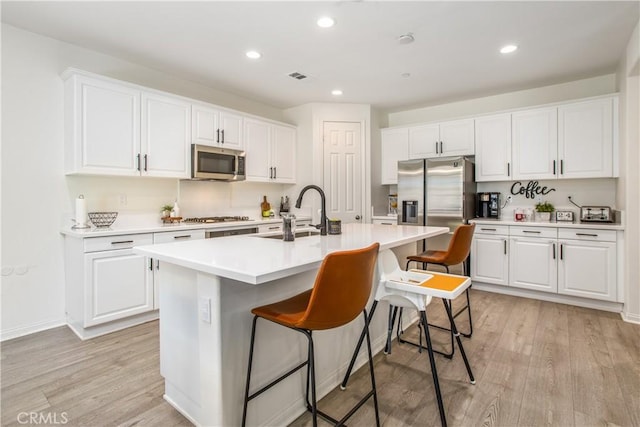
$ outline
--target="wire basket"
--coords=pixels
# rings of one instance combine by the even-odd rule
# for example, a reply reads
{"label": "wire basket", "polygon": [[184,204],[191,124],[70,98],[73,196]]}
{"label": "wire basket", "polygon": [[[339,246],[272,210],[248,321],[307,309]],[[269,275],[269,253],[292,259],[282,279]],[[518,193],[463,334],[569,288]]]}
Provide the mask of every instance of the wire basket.
{"label": "wire basket", "polygon": [[93,225],[99,228],[111,226],[117,218],[118,212],[89,212],[88,216]]}

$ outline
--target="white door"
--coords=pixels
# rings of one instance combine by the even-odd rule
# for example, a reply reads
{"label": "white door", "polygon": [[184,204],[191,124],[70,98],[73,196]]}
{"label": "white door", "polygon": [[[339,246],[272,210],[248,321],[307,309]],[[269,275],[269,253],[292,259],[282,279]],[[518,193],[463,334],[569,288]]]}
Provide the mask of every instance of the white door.
{"label": "white door", "polygon": [[409,128],[409,159],[419,159],[437,157],[439,154],[440,132],[440,128],[438,124],[432,124],[430,125],[426,125],[416,126]]}
{"label": "white door", "polygon": [[558,167],[557,162],[557,107],[522,111],[512,114],[513,179],[519,180],[536,179],[556,179]]}
{"label": "white door", "polygon": [[219,136],[218,113],[216,110],[200,105],[192,105],[192,133],[193,143],[202,145],[215,146],[219,145]]}
{"label": "white door", "polygon": [[511,237],[509,245],[509,258],[510,266],[509,270],[510,282],[510,286],[547,292],[557,293],[557,246],[555,240],[539,238],[517,238]]}
{"label": "white door", "polygon": [[479,234],[475,234],[472,243],[470,261],[471,259],[471,276],[474,281],[508,286],[508,271],[509,265],[508,240],[508,236],[499,236]]}
{"label": "white door", "polygon": [[474,155],[475,148],[474,143],[474,119],[466,119],[440,123],[440,155],[447,156],[470,155]]}
{"label": "white door", "polygon": [[175,98],[149,93],[142,93],[142,120],[141,169],[143,175],[149,176],[179,178],[189,178],[190,174],[191,109],[191,104]]}
{"label": "white door", "polygon": [[219,113],[220,125],[220,141],[222,145],[227,148],[238,149],[242,149],[244,145],[243,144],[242,134],[243,126],[243,116],[229,112],[223,111]]}
{"label": "white door", "polygon": [[296,129],[284,126],[272,125],[271,156],[271,164],[273,168],[273,180],[280,183],[287,183],[294,184],[296,179]]}
{"label": "white door", "polygon": [[331,219],[340,219],[343,223],[362,222],[363,209],[362,196],[361,141],[361,124],[357,122],[324,122],[323,129],[324,153],[324,189],[326,196],[327,217]]}
{"label": "white door", "polygon": [[488,181],[500,181],[511,180],[511,114],[501,114],[499,115],[481,117],[475,120],[475,142],[476,162],[475,173],[477,182]]}
{"label": "white door", "polygon": [[558,110],[558,155],[560,163],[559,177],[563,178],[608,177],[613,176],[613,102],[611,98],[607,98],[560,106]]}
{"label": "white door", "polygon": [[262,121],[247,118],[244,122],[245,146],[246,157],[245,164],[246,181],[253,181],[268,182],[272,181],[273,171],[270,161],[270,150],[271,128],[270,124]]}
{"label": "white door", "polygon": [[611,242],[577,241],[566,240],[568,241],[559,241],[560,248],[558,272],[558,293],[602,300],[616,301],[616,244]]}

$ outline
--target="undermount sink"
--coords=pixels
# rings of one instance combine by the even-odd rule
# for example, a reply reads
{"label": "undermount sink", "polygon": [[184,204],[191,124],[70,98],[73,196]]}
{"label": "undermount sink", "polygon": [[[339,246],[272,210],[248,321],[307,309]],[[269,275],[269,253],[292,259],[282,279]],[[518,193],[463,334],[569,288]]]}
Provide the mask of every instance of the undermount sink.
{"label": "undermount sink", "polygon": [[[320,231],[313,229],[307,229],[305,230],[297,230],[295,233],[295,238],[307,237],[312,236],[320,235]],[[274,233],[270,233],[260,234],[253,235],[256,237],[272,239],[277,239],[282,240],[283,238],[282,232],[278,232]]]}

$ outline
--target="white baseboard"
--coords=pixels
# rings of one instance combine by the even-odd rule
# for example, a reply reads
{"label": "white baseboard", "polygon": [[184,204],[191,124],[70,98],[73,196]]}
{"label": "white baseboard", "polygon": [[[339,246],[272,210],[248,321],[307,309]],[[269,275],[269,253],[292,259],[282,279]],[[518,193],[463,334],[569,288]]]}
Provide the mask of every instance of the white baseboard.
{"label": "white baseboard", "polygon": [[632,313],[628,313],[623,310],[621,313],[621,317],[624,321],[629,323],[640,324],[640,314]]}
{"label": "white baseboard", "polygon": [[63,317],[62,319],[52,320],[41,322],[36,323],[9,329],[0,331],[0,342],[43,331],[46,330],[65,325],[67,323]]}

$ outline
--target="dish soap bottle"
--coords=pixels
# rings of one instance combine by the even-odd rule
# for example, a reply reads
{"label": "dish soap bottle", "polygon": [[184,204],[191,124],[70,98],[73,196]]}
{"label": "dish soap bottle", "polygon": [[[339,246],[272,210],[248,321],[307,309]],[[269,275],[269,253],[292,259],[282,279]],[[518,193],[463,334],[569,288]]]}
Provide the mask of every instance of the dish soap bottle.
{"label": "dish soap bottle", "polygon": [[271,206],[269,202],[267,200],[267,195],[263,196],[263,200],[261,204],[261,207],[262,217],[268,217],[270,216]]}
{"label": "dish soap bottle", "polygon": [[180,217],[180,209],[177,203],[177,200],[176,200],[170,213],[170,217]]}

